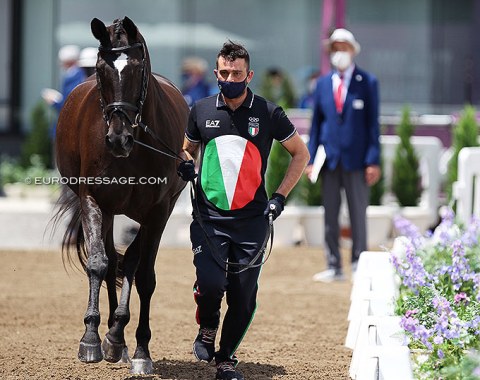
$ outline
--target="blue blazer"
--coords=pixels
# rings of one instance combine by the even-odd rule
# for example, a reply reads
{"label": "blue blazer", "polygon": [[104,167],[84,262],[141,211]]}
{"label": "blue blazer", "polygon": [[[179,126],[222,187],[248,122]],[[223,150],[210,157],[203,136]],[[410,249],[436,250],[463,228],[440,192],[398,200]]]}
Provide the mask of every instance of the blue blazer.
{"label": "blue blazer", "polygon": [[60,102],[56,102],[52,105],[59,113],[62,108],[66,99],[70,93],[76,86],[80,84],[86,80],[86,75],[84,69],[80,67],[76,66],[68,70],[62,80],[62,85],[61,92],[64,98]]}
{"label": "blue blazer", "polygon": [[323,145],[326,153],[326,168],[333,171],[340,162],[346,171],[362,170],[367,166],[380,164],[379,124],[378,119],[379,99],[377,78],[355,66],[348,89],[343,109],[341,114],[337,113],[333,95],[332,79],[333,71],[318,80],[314,96],[314,108],[308,148],[311,156],[310,165],[313,161],[319,145]]}

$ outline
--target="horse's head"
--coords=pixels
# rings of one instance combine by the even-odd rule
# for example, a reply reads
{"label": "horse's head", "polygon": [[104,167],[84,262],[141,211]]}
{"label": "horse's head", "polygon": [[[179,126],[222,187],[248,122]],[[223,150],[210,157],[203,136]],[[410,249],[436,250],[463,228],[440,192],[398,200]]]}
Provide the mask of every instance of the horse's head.
{"label": "horse's head", "polygon": [[115,20],[113,24],[107,27],[103,22],[94,17],[91,23],[91,29],[94,36],[100,42],[98,58],[96,66],[97,79],[103,116],[108,127],[108,131],[105,137],[105,142],[108,150],[116,157],[128,157],[134,145],[133,130],[141,121],[143,104],[147,94],[148,79],[150,75],[150,67],[145,42],[134,23],[126,16],[123,20]]}

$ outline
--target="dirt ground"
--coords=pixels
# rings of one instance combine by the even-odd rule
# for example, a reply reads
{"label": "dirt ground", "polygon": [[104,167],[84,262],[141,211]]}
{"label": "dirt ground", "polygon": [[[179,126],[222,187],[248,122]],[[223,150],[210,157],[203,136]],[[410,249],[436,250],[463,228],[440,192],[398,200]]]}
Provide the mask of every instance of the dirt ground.
{"label": "dirt ground", "polygon": [[[151,325],[152,331],[151,352],[154,363],[154,374],[149,376],[131,376],[127,365],[102,362],[95,364],[83,364],[77,360],[78,343],[83,333],[83,316],[86,310],[88,281],[84,273],[74,269],[64,270],[60,251],[0,251],[0,379],[8,380],[13,379],[145,379],[214,380],[215,367],[195,362],[190,348],[198,329],[194,319],[195,309],[192,292],[194,274],[191,253],[188,249],[160,250],[157,260],[157,286],[152,303]],[[257,314],[237,354],[240,360],[239,368],[248,380],[348,379],[348,369],[352,352],[343,346],[348,326],[347,319],[351,281],[328,284],[315,283],[310,279],[314,273],[325,268],[323,252],[312,248],[275,248],[261,275]],[[131,320],[126,330],[126,338],[132,355],[135,345],[134,336],[138,314],[138,296],[132,292]],[[101,337],[106,333],[107,307],[106,292],[103,288],[101,299],[102,322],[100,328]]]}

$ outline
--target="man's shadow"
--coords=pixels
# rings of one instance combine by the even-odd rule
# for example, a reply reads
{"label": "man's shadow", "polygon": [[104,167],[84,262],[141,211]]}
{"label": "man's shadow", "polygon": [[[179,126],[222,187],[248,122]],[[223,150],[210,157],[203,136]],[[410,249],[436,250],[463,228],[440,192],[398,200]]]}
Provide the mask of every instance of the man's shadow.
{"label": "man's shadow", "polygon": [[[173,360],[164,359],[154,362],[154,376],[129,376],[125,380],[169,379],[184,380],[210,380],[214,378],[216,369],[213,364],[200,363],[191,361]],[[248,362],[240,362],[237,368],[241,371],[248,380],[271,380],[274,376],[286,374],[285,368],[281,366]]]}

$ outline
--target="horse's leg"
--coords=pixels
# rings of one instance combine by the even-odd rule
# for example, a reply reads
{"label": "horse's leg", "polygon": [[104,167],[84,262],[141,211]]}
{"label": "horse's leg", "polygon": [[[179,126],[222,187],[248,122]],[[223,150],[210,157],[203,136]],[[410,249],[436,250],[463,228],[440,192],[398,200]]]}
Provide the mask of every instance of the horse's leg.
{"label": "horse's leg", "polygon": [[102,344],[102,348],[104,353],[105,359],[110,362],[118,362],[122,357],[122,353],[125,347],[124,330],[130,319],[130,312],[129,307],[131,291],[134,277],[140,258],[140,246],[142,231],[141,227],[134,240],[126,250],[123,261],[123,279],[120,299],[118,305],[109,319],[109,329]]}
{"label": "horse's leg", "polygon": [[161,236],[166,224],[169,213],[168,209],[162,209],[156,208],[153,221],[149,222],[148,227],[142,237],[142,253],[135,279],[136,286],[140,301],[140,309],[139,322],[136,333],[137,346],[132,361],[131,373],[136,374],[146,374],[153,373],[153,363],[150,354],[148,345],[151,338],[151,332],[149,323],[150,317],[150,308],[151,298],[154,292],[156,284],[155,271],[155,261]]}
{"label": "horse's leg", "polygon": [[[115,324],[115,312],[118,307],[117,292],[117,288],[116,284],[117,280],[117,265],[118,261],[117,252],[114,245],[113,234],[113,222],[107,234],[105,241],[105,249],[108,257],[109,263],[108,269],[105,280],[107,285],[108,298],[109,302],[109,313],[108,324],[109,330]],[[128,354],[128,350],[123,337],[123,336],[119,339],[114,339],[110,340],[105,338],[102,344],[102,348],[104,359],[110,362],[114,362],[119,360],[122,362],[129,362]]]}
{"label": "horse's leg", "polygon": [[94,198],[89,195],[81,199],[83,212],[82,217],[82,224],[88,255],[86,270],[89,281],[89,297],[87,310],[84,317],[85,332],[81,340],[78,355],[79,359],[83,362],[100,362],[103,358],[101,347],[101,341],[98,332],[98,327],[100,323],[99,300],[100,287],[108,268],[108,259],[105,253],[104,244],[102,238],[102,213]]}

